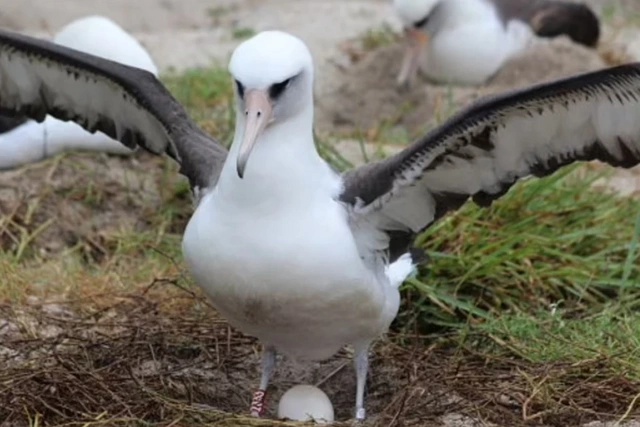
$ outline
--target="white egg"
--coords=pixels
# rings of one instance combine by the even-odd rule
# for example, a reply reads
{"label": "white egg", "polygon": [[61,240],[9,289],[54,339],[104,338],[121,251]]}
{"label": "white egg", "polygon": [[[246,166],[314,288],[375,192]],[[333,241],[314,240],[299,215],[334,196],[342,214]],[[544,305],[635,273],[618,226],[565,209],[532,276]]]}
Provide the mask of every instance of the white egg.
{"label": "white egg", "polygon": [[297,385],[286,391],[280,400],[277,413],[278,418],[286,418],[297,421],[305,421],[314,420],[319,423],[334,422],[334,410],[331,402],[327,395],[317,387],[310,385]]}

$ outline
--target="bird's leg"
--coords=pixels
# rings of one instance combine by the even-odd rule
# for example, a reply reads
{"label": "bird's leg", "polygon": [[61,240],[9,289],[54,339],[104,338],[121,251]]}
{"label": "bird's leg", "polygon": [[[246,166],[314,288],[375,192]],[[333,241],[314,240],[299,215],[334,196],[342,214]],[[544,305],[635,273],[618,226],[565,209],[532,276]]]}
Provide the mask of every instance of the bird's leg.
{"label": "bird's leg", "polygon": [[364,394],[369,364],[368,357],[369,343],[365,343],[367,344],[354,346],[355,354],[354,359],[357,383],[356,398],[355,419],[358,421],[364,421],[366,414],[364,406]]}
{"label": "bird's leg", "polygon": [[250,410],[252,416],[257,417],[261,416],[265,409],[266,395],[266,390],[275,366],[276,358],[276,353],[274,348],[270,346],[264,346],[262,354],[262,371],[259,389],[254,392],[253,395]]}

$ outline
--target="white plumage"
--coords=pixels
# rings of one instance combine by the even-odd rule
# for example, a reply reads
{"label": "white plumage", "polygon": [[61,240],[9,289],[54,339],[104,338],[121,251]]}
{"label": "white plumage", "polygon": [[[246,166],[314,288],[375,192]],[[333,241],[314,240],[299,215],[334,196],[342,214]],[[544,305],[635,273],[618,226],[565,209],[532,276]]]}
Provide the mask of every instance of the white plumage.
{"label": "white plumage", "polygon": [[[338,199],[342,189],[342,179],[322,159],[316,151],[312,135],[313,115],[312,93],[313,63],[306,46],[298,39],[281,32],[264,32],[241,45],[231,57],[230,72],[246,91],[262,90],[293,75],[297,76],[293,93],[274,107],[274,123],[262,133],[242,179],[236,173],[236,164],[247,121],[243,106],[238,104],[235,137],[217,186],[203,198],[186,228],[183,243],[185,260],[196,281],[207,291],[216,309],[236,327],[259,338],[268,350],[272,348],[295,359],[320,360],[328,358],[346,344],[354,344],[357,353],[366,353],[371,341],[386,331],[400,306],[397,282],[403,280],[399,272],[409,272],[406,258],[399,261],[404,268],[394,269],[393,285],[381,264],[373,269],[362,260],[344,205]],[[361,401],[357,409],[364,415]],[[226,242],[212,246],[211,242]]]}

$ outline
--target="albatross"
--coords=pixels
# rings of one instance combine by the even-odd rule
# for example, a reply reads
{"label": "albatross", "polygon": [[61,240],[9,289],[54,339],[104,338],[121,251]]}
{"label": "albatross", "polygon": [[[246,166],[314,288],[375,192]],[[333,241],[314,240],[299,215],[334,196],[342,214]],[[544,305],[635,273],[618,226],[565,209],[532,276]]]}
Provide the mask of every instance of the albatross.
{"label": "albatross", "polygon": [[307,47],[298,37],[279,31],[262,32],[237,46],[230,59],[229,68],[235,90],[236,128],[229,151],[190,120],[184,109],[154,75],[149,72],[27,36],[0,30],[0,112],[26,115],[40,121],[49,113],[61,120],[72,120],[90,131],[102,131],[131,148],[138,146],[157,154],[166,153],[180,164],[180,172],[188,178],[194,193],[195,210],[185,229],[182,246],[185,262],[196,283],[205,290],[214,306],[234,327],[259,339],[263,345],[261,380],[251,402],[251,413],[259,416],[265,408],[265,394],[275,363],[276,352],[301,360],[321,360],[329,357],[345,345],[353,345],[357,384],[355,392],[355,419],[365,419],[364,395],[370,343],[386,331],[399,310],[399,285],[419,261],[411,245],[415,236],[451,210],[458,208],[469,199],[484,207],[507,192],[520,178],[548,175],[574,161],[599,160],[620,168],[640,164],[640,64],[624,65],[477,100],[393,156],[339,174],[319,156],[313,140],[313,60]]}
{"label": "albatross", "polygon": [[592,48],[597,44],[600,34],[599,18],[586,5],[568,1],[546,0],[393,0],[393,6],[404,27],[406,48],[405,53],[397,79],[397,84],[404,88],[419,69],[428,79],[436,82],[473,85],[485,83],[510,59],[527,48],[535,36],[548,37],[567,35],[575,42]]}

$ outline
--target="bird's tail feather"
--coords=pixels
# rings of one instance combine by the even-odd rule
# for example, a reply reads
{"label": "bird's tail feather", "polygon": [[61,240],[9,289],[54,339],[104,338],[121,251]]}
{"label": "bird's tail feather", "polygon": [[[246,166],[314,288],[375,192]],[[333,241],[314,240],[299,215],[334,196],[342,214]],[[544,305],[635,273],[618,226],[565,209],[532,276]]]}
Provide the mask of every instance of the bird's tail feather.
{"label": "bird's tail feather", "polygon": [[397,288],[410,276],[417,272],[416,265],[422,262],[426,259],[425,253],[419,249],[412,249],[398,258],[392,263],[387,266],[385,272],[392,286]]}

